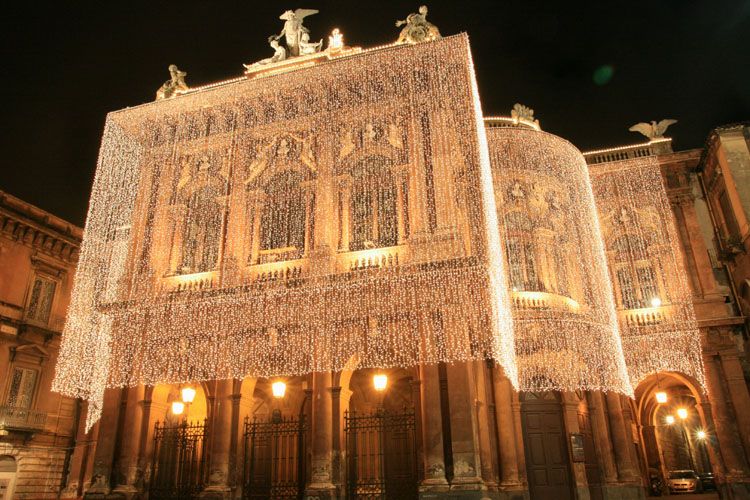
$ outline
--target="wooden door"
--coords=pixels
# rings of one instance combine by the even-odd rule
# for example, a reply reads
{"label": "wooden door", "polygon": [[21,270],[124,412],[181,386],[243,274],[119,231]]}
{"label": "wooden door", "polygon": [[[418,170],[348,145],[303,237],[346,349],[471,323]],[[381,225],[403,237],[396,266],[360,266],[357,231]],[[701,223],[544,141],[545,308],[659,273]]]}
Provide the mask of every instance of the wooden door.
{"label": "wooden door", "polygon": [[527,472],[531,498],[538,499],[572,500],[571,479],[567,443],[559,395],[553,392],[522,394],[522,423]]}

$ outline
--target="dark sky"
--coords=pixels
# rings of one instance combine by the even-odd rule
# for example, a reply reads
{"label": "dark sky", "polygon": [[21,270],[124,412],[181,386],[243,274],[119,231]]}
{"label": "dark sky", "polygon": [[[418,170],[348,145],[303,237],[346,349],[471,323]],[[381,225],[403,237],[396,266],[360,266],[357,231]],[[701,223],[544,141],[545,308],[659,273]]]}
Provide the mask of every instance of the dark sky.
{"label": "dark sky", "polygon": [[[167,65],[173,62],[188,73],[187,83],[196,85],[241,75],[242,64],[270,56],[266,38],[281,29],[280,13],[287,8],[306,7],[321,10],[306,22],[315,38],[326,36],[334,26],[341,28],[349,45],[373,46],[393,41],[399,33],[393,22],[416,10],[420,2],[306,0],[302,3],[242,1],[165,1],[63,0],[50,7],[44,2],[9,2],[4,5],[0,29],[2,41],[2,119],[0,188],[77,224],[83,224],[106,112],[152,100],[155,90],[168,78]],[[750,119],[750,0],[721,1],[655,0],[650,2],[498,0],[490,2],[432,1],[428,17],[444,35],[469,32],[485,114],[507,114],[515,101],[534,107],[544,129],[568,139],[583,150],[635,142],[640,138],[626,129],[635,122],[668,117],[680,120],[670,130],[676,149],[700,148],[712,126]],[[596,69],[606,82],[595,83]],[[614,69],[607,82],[606,65]]]}

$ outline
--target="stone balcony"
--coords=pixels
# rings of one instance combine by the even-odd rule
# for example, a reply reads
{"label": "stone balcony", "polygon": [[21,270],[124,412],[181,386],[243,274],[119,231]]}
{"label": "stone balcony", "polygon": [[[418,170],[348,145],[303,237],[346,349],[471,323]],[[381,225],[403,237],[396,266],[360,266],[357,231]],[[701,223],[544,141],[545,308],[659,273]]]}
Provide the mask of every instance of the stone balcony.
{"label": "stone balcony", "polygon": [[628,160],[662,154],[672,153],[671,138],[661,138],[659,139],[654,139],[646,143],[637,144],[626,146],[605,149],[586,152],[583,153],[588,165]]}
{"label": "stone balcony", "polygon": [[576,313],[580,311],[580,303],[569,297],[552,293],[537,291],[511,291],[511,297],[513,305],[516,309],[548,309],[563,310]]}
{"label": "stone balcony", "polygon": [[40,431],[44,429],[46,423],[47,413],[39,411],[22,408],[7,406],[0,406],[0,430],[5,431],[16,431],[29,432]]}

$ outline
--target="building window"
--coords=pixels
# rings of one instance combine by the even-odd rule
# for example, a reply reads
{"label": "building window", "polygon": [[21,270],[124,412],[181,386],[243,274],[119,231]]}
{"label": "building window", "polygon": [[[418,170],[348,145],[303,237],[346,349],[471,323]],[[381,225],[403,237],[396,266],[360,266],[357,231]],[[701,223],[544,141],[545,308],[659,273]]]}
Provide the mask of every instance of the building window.
{"label": "building window", "polygon": [[638,300],[636,296],[635,289],[632,276],[628,268],[622,268],[617,270],[617,281],[619,288],[621,298],[622,306],[627,309],[633,309],[638,307]]}
{"label": "building window", "polygon": [[209,186],[196,191],[188,200],[187,214],[185,222],[182,250],[182,264],[180,268],[182,273],[206,272],[215,269],[218,263],[219,244],[222,220],[221,206],[216,199],[216,193]]}
{"label": "building window", "polygon": [[658,297],[658,292],[653,268],[650,266],[642,266],[637,268],[638,279],[642,302],[646,304],[650,304],[652,299]]}
{"label": "building window", "polygon": [[22,409],[30,409],[32,404],[35,390],[38,373],[37,371],[29,368],[14,367],[12,373],[8,395],[6,402],[7,406]]}
{"label": "building window", "polygon": [[304,192],[301,185],[304,176],[293,171],[284,171],[274,176],[268,184],[265,190],[267,197],[261,218],[261,250],[288,249],[304,250],[305,238],[306,210]]}
{"label": "building window", "polygon": [[352,216],[350,250],[356,250],[371,248],[393,246],[398,244],[398,225],[396,203],[396,185],[388,160],[382,157],[370,157],[353,169],[353,188],[351,202],[351,212]]}
{"label": "building window", "polygon": [[56,287],[56,281],[39,276],[36,276],[32,285],[29,300],[26,311],[26,320],[38,322],[46,325],[49,319]]}

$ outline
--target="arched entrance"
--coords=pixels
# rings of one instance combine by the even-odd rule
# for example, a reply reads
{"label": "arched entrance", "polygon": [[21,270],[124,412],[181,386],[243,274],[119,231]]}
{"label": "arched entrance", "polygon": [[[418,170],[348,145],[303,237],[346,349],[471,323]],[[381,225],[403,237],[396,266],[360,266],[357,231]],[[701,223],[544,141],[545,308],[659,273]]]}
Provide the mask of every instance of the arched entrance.
{"label": "arched entrance", "polygon": [[351,400],[344,417],[346,448],[346,482],[347,498],[416,499],[418,495],[416,444],[416,417],[412,393],[412,374],[403,369],[394,368],[387,370],[364,369],[355,371],[350,380]]}
{"label": "arched entrance", "polygon": [[[154,425],[153,449],[149,492],[150,498],[165,498],[188,499],[198,494],[206,486],[208,470],[207,457],[208,428],[207,424],[208,410],[208,401],[205,389],[201,384],[168,385],[162,384],[154,387],[152,395],[153,404],[159,418]],[[192,400],[181,390],[185,388],[191,388],[195,391]],[[172,403],[183,403],[176,406]]]}
{"label": "arched entrance", "polygon": [[560,500],[572,500],[571,475],[566,433],[563,418],[559,392],[529,392],[521,393],[521,415],[526,463],[531,498],[554,498]]}
{"label": "arched entrance", "polygon": [[[309,419],[307,413],[307,377],[288,377],[271,380],[262,378],[247,384],[252,386],[252,401],[243,423],[243,474],[242,499],[287,499],[302,498],[307,477],[306,442],[309,425]],[[274,394],[273,384],[278,384]]]}
{"label": "arched entrance", "polygon": [[4,455],[6,456],[0,456],[0,500],[9,500],[13,498],[17,467],[15,457]]}
{"label": "arched entrance", "polygon": [[642,453],[651,476],[658,475],[665,485],[671,471],[684,470],[692,470],[701,475],[713,474],[721,469],[716,465],[715,435],[704,411],[704,396],[697,388],[697,384],[687,376],[677,373],[662,372],[649,377],[639,384],[635,392],[638,415],[642,437]]}

